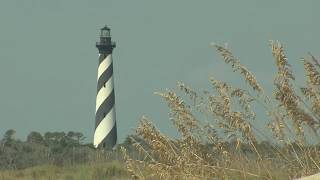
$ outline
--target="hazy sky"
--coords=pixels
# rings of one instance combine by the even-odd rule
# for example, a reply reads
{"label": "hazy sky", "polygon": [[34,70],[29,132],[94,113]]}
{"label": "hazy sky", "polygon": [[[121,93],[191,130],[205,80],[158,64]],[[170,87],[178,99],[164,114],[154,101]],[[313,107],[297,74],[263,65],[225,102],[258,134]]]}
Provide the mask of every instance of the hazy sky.
{"label": "hazy sky", "polygon": [[303,77],[303,69],[299,59],[310,51],[316,56],[320,55],[319,49],[320,39],[319,9],[320,1],[316,0],[241,0],[178,0],[163,0],[159,1],[151,0],[37,0],[0,0],[0,7],[0,134],[11,128],[16,129],[18,137],[23,138],[31,131],[81,131],[91,142],[93,137],[98,54],[94,44],[98,39],[99,29],[106,24],[110,26],[113,40],[118,44],[113,53],[118,135],[120,142],[137,126],[139,119],[144,114],[153,120],[162,131],[171,135],[176,134],[168,118],[168,108],[161,98],[153,94],[154,91],[175,88],[176,81],[180,80],[197,89],[208,88],[208,76],[213,75],[219,79],[236,83],[242,82],[229,66],[225,65],[215,51],[208,45],[212,42],[223,44],[226,42],[240,60],[262,81],[265,88],[271,90],[273,73],[275,69],[268,44],[270,38],[277,39],[285,44],[290,63],[294,66],[295,73]]}

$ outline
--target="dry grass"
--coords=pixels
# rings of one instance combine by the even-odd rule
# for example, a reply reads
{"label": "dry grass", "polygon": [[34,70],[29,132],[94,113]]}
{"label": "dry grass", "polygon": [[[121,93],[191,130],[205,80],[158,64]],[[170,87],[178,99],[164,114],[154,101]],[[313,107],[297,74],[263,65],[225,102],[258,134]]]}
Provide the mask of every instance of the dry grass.
{"label": "dry grass", "polygon": [[114,161],[107,163],[96,163],[92,164],[78,165],[66,167],[61,167],[50,165],[46,165],[38,166],[21,170],[8,170],[0,172],[0,179],[3,180],[101,180],[105,179],[116,180],[121,180],[130,179],[130,177],[127,172],[127,171],[121,163]]}
{"label": "dry grass", "polygon": [[[308,146],[308,140],[315,139],[319,144],[320,90],[320,84],[319,63],[312,55],[302,60],[306,74],[306,85],[298,87],[295,83],[295,79],[285,54],[283,46],[278,41],[271,41],[270,45],[277,69],[274,81],[274,91],[272,96],[268,96],[264,89],[255,77],[232,53],[230,49],[217,45],[213,46],[221,56],[225,63],[230,65],[234,72],[239,73],[250,88],[249,90],[238,88],[212,77],[209,79],[214,91],[198,92],[178,81],[178,88],[185,98],[185,100],[175,92],[170,90],[155,93],[166,101],[170,109],[170,119],[182,136],[178,139],[171,139],[160,132],[151,121],[143,117],[136,132],[145,142],[145,146],[135,141],[134,145],[144,158],[138,159],[129,156],[123,147],[127,168],[134,179],[287,179],[312,174],[320,171],[320,162],[319,147],[313,146]],[[253,109],[262,108],[270,118],[268,126],[270,133],[265,134],[253,125],[257,123],[256,115]],[[258,135],[273,139],[273,143],[265,147],[259,144]],[[207,116],[211,121],[206,123],[196,115],[200,113]]]}

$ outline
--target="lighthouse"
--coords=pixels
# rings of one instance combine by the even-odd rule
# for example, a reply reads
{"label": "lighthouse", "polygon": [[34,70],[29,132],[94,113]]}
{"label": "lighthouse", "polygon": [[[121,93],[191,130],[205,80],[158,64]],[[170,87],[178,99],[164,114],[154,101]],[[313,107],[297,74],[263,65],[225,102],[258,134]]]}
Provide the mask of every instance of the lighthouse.
{"label": "lighthouse", "polygon": [[100,41],[96,42],[96,46],[99,52],[99,62],[97,76],[97,88],[96,101],[95,120],[94,143],[94,147],[97,148],[112,149],[116,145],[117,139],[116,117],[115,108],[115,97],[114,86],[113,71],[112,52],[115,47],[115,42],[111,41],[110,30],[111,29],[106,26],[101,29],[100,36]]}

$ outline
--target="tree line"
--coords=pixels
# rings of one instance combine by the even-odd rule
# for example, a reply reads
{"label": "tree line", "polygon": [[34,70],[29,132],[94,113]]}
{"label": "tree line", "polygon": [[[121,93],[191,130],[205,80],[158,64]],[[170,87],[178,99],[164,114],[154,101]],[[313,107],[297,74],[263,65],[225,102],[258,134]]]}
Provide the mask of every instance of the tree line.
{"label": "tree line", "polygon": [[[15,138],[16,131],[13,129],[9,129],[4,134],[0,142],[0,170],[9,169],[21,169],[38,165],[49,164],[60,166],[65,166],[86,163],[104,162],[113,160],[124,161],[123,156],[119,147],[124,147],[131,157],[142,160],[141,152],[137,151],[135,147],[138,145],[142,147],[146,150],[150,148],[144,140],[137,135],[130,135],[112,151],[105,151],[101,149],[95,149],[91,143],[86,143],[83,141],[87,138],[82,134],[84,133],[71,131],[67,132],[47,132],[43,134],[33,131],[28,134],[25,141]],[[255,154],[250,147],[250,145],[243,143],[239,146],[237,142],[230,141],[232,142],[223,142],[224,149],[228,149],[230,152],[238,148],[243,152],[249,154]],[[256,144],[257,149],[265,155],[268,154],[269,158],[275,157],[274,148],[279,148],[266,141]],[[207,144],[205,148],[211,149],[213,144]],[[175,140],[172,140],[172,143],[176,144]],[[220,158],[218,154],[216,158]],[[293,146],[297,146],[294,143]]]}
{"label": "tree line", "polygon": [[86,138],[83,133],[71,131],[67,132],[46,132],[42,134],[39,132],[33,131],[28,134],[25,141],[22,140],[15,137],[16,132],[14,129],[10,129],[5,132],[0,140],[0,170],[15,169],[22,169],[34,166],[47,164],[61,166],[65,166],[78,164],[104,162],[114,160],[123,161],[123,159],[120,147],[124,147],[133,157],[139,157],[137,151],[132,146],[132,138],[136,142],[141,143],[141,138],[139,138],[135,135],[130,135],[112,151],[108,151],[101,149],[95,149],[92,143],[84,143]]}
{"label": "tree line", "polygon": [[70,131],[66,133],[64,132],[47,132],[42,135],[41,133],[34,131],[29,133],[25,141],[15,138],[16,130],[10,129],[5,132],[0,142],[0,169],[19,169],[42,164],[49,164],[62,165],[80,163],[88,162],[90,157],[94,152],[94,150],[91,144],[85,144],[84,141],[85,137],[82,133]]}

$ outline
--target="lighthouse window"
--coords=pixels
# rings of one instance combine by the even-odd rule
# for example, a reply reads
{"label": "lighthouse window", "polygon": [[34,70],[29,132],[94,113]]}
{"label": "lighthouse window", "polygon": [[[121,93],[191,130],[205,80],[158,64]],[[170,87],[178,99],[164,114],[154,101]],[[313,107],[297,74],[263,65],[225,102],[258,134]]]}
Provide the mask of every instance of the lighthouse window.
{"label": "lighthouse window", "polygon": [[104,30],[101,32],[101,36],[104,37],[110,37],[110,32],[106,30]]}
{"label": "lighthouse window", "polygon": [[104,87],[106,87],[106,81],[104,84]]}
{"label": "lighthouse window", "polygon": [[103,113],[103,116],[106,117],[106,113]]}

